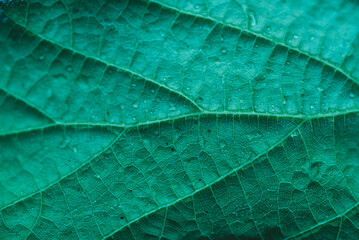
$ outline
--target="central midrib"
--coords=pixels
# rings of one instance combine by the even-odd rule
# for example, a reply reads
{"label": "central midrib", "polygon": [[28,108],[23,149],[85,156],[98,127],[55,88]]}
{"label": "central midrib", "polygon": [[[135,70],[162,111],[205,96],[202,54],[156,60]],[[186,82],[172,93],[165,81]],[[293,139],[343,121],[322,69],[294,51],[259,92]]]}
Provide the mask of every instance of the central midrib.
{"label": "central midrib", "polygon": [[13,135],[17,135],[46,129],[56,127],[96,127],[122,128],[127,130],[133,128],[152,125],[153,124],[159,124],[193,117],[197,117],[210,116],[210,115],[219,117],[228,115],[231,116],[247,116],[268,117],[293,119],[306,120],[312,120],[322,118],[327,118],[359,113],[359,109],[353,109],[343,112],[335,112],[324,114],[305,115],[299,114],[298,115],[282,114],[259,113],[253,112],[212,112],[206,111],[187,114],[180,115],[168,118],[160,119],[151,121],[135,123],[136,124],[122,124],[99,122],[63,122],[57,121],[53,123],[50,123],[33,127],[26,128],[14,130],[15,131],[0,132],[0,137],[4,137]]}

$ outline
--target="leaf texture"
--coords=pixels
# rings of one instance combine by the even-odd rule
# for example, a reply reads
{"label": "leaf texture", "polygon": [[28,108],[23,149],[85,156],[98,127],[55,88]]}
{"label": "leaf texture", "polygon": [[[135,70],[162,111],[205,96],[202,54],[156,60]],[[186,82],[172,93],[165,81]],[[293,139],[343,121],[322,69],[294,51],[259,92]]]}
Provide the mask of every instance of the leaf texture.
{"label": "leaf texture", "polygon": [[0,149],[0,239],[313,239],[359,239],[359,24],[359,4],[355,1],[273,1],[163,0],[149,1],[133,0],[43,1],[27,0],[0,4]]}

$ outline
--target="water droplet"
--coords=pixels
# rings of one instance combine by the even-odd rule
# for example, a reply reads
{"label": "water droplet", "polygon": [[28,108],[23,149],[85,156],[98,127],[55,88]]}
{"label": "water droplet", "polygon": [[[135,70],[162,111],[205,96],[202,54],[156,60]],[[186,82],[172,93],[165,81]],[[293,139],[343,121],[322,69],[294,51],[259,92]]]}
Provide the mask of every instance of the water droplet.
{"label": "water droplet", "polygon": [[203,100],[203,98],[201,97],[197,97],[195,100],[196,103],[198,104],[202,104]]}
{"label": "water droplet", "polygon": [[170,111],[175,111],[176,109],[176,107],[175,106],[171,106],[170,109]]}
{"label": "water droplet", "polygon": [[294,35],[293,37],[294,39],[298,39],[300,37],[298,35]]}
{"label": "water droplet", "polygon": [[266,32],[267,30],[269,32],[271,29],[268,25],[266,28]]}
{"label": "water droplet", "polygon": [[132,108],[137,108],[138,106],[137,102],[136,104],[135,102],[132,106],[134,107]]}
{"label": "water droplet", "polygon": [[310,39],[312,41],[316,38],[313,36],[311,36]]}
{"label": "water droplet", "polygon": [[195,5],[195,9],[199,9],[201,7],[198,5],[199,4]]}
{"label": "water droplet", "polygon": [[68,67],[65,69],[69,72],[72,72],[73,68],[72,70],[72,67],[68,66],[70,67]]}
{"label": "water droplet", "polygon": [[132,87],[136,87],[136,84],[132,83],[134,84],[131,84]]}
{"label": "water droplet", "polygon": [[350,98],[354,98],[354,96],[355,96],[353,92],[350,92],[349,95]]}
{"label": "water droplet", "polygon": [[315,106],[311,105],[311,109],[314,109],[314,107]]}
{"label": "water droplet", "polygon": [[324,91],[324,89],[323,88],[319,86],[318,88],[317,86],[317,90],[320,92]]}
{"label": "water droplet", "polygon": [[121,103],[120,107],[123,111],[125,108],[126,107],[122,104]]}
{"label": "water droplet", "polygon": [[248,19],[250,26],[254,27],[255,26],[257,25],[257,22],[254,12],[250,11],[248,13],[248,18],[250,19]]}
{"label": "water droplet", "polygon": [[154,93],[156,91],[153,89],[152,88],[151,93]]}
{"label": "water droplet", "polygon": [[220,142],[220,148],[224,148],[226,145],[224,142]]}
{"label": "water droplet", "polygon": [[40,61],[44,60],[44,56],[42,55],[40,55],[39,58]]}
{"label": "water droplet", "polygon": [[284,99],[282,103],[284,104],[282,105],[286,105],[287,101]]}
{"label": "water droplet", "polygon": [[222,48],[221,52],[223,53],[221,54],[226,54],[227,53],[227,49],[226,48]]}
{"label": "water droplet", "polygon": [[154,132],[155,135],[158,135],[159,133],[156,129]]}
{"label": "water droplet", "polygon": [[74,147],[73,150],[74,154],[75,153],[78,151],[76,147]]}
{"label": "water droplet", "polygon": [[65,137],[61,144],[58,146],[63,149],[67,147],[70,142],[70,138],[66,137]]}
{"label": "water droplet", "polygon": [[298,136],[298,132],[295,132],[291,134],[291,137],[295,137]]}

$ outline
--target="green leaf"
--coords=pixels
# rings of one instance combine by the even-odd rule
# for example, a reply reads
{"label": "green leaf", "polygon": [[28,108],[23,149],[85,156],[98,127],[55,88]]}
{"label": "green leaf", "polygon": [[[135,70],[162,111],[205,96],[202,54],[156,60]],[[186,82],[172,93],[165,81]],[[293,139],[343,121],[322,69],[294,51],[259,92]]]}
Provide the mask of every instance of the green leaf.
{"label": "green leaf", "polygon": [[359,19],[359,4],[352,0],[333,1],[263,0],[233,1],[207,0],[105,1],[13,0],[0,4],[0,239],[273,239],[359,239]]}

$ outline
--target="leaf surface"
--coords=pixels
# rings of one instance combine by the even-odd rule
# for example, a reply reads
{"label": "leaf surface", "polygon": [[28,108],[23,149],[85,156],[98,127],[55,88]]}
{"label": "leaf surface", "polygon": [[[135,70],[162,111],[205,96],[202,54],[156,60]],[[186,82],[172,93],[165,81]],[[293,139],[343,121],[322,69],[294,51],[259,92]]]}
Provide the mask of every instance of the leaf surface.
{"label": "leaf surface", "polygon": [[359,154],[359,5],[354,1],[247,1],[133,1],[11,1],[0,6],[0,149],[0,237],[4,239],[160,239],[196,239],[201,237],[239,239],[356,239],[359,235],[359,184],[357,179]]}

